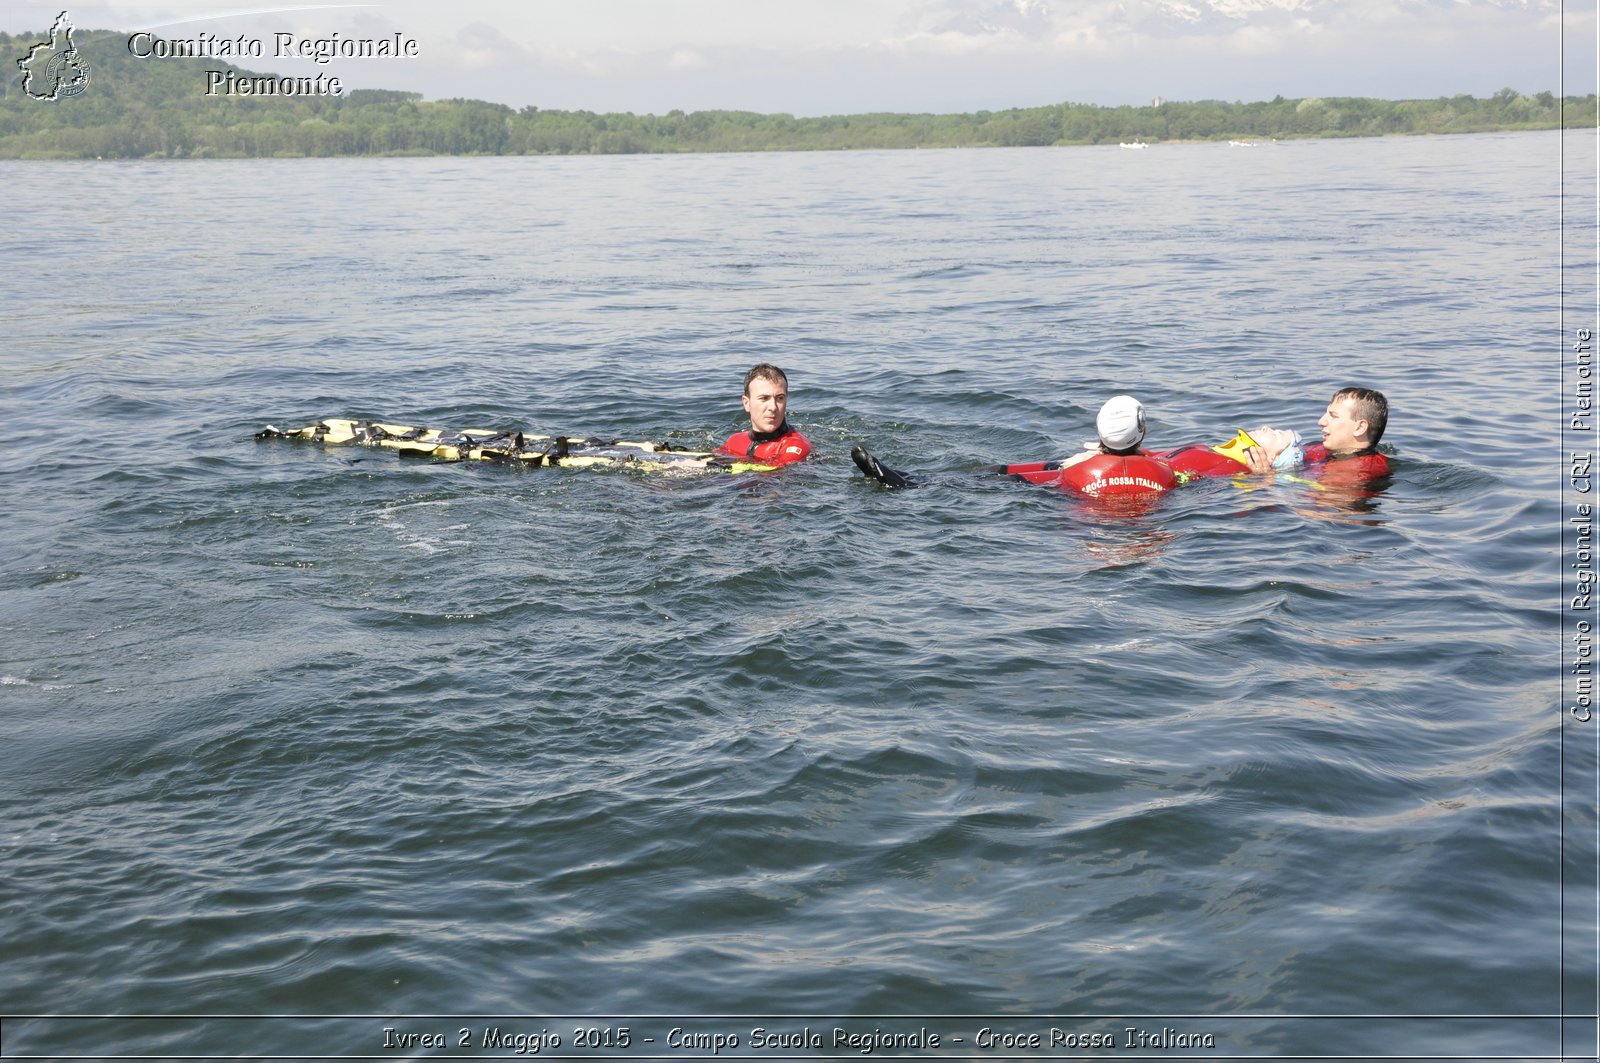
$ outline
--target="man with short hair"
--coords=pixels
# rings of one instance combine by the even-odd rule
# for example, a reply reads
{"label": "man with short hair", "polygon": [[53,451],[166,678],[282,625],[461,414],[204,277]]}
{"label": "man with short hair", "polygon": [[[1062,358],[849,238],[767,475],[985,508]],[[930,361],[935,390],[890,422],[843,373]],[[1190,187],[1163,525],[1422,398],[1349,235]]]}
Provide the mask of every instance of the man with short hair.
{"label": "man with short hair", "polygon": [[734,458],[742,462],[776,467],[804,460],[811,453],[811,446],[804,436],[787,425],[786,415],[788,392],[787,378],[783,370],[769,363],[761,363],[752,367],[745,376],[742,403],[751,420],[751,430],[736,433],[714,452],[719,456]]}
{"label": "man with short hair", "polygon": [[1359,456],[1374,451],[1386,428],[1388,409],[1387,397],[1374,390],[1357,387],[1347,387],[1336,393],[1318,424],[1323,432],[1323,444],[1330,456],[1341,457]]}
{"label": "man with short hair", "polygon": [[[1318,423],[1323,435],[1322,443],[1305,446],[1305,465],[1313,477],[1325,483],[1352,484],[1386,474],[1389,470],[1387,458],[1376,449],[1386,427],[1389,403],[1381,392],[1363,387],[1347,387],[1336,392]],[[1251,472],[1270,474],[1274,471],[1272,461],[1257,447],[1246,451]]]}

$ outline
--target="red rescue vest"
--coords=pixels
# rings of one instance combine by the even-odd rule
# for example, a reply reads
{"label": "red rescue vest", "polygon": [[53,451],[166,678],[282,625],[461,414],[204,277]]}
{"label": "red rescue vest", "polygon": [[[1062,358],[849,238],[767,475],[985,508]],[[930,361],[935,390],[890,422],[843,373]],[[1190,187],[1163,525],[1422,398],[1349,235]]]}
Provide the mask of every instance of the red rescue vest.
{"label": "red rescue vest", "polygon": [[1305,469],[1300,475],[1331,487],[1359,487],[1389,473],[1390,467],[1386,456],[1375,450],[1349,456],[1331,455],[1323,444],[1318,443],[1305,447]]}
{"label": "red rescue vest", "polygon": [[1157,495],[1177,485],[1177,480],[1171,467],[1163,461],[1146,454],[1138,453],[1128,455],[1100,454],[1068,466],[1061,472],[1060,485],[1092,498],[1100,498]]}
{"label": "red rescue vest", "polygon": [[1205,477],[1234,476],[1248,471],[1248,466],[1207,446],[1194,445],[1174,451],[1157,452],[1156,456],[1167,462],[1174,471],[1186,478]]}
{"label": "red rescue vest", "polygon": [[769,437],[758,437],[750,431],[736,433],[714,452],[719,455],[736,458],[747,462],[772,466],[780,466],[804,460],[811,453],[811,446],[804,436],[786,425],[779,434]]}

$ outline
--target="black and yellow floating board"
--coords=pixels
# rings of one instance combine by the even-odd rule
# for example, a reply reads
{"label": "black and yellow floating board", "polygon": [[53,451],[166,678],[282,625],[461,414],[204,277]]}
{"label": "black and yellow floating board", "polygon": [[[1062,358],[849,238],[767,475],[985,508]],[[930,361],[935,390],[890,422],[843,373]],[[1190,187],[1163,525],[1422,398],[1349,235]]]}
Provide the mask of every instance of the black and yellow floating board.
{"label": "black and yellow floating board", "polygon": [[555,436],[528,435],[516,430],[452,430],[335,418],[329,418],[305,427],[285,430],[269,425],[255,436],[256,440],[279,439],[304,440],[332,447],[357,446],[382,447],[394,450],[401,456],[447,462],[484,461],[533,467],[627,467],[659,471],[722,471],[733,472],[770,471],[774,466],[733,460],[707,452],[679,449],[669,444]]}

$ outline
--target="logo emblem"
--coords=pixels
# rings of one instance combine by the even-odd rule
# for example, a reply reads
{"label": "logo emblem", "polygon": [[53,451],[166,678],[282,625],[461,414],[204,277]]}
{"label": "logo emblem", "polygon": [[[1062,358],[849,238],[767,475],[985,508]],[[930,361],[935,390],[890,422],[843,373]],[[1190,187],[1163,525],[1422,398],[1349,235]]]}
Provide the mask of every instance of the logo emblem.
{"label": "logo emblem", "polygon": [[88,86],[90,78],[88,63],[77,50],[72,40],[73,27],[67,12],[63,10],[52,27],[50,40],[33,45],[25,57],[16,62],[22,73],[22,90],[28,97],[42,101],[57,101],[82,94]]}

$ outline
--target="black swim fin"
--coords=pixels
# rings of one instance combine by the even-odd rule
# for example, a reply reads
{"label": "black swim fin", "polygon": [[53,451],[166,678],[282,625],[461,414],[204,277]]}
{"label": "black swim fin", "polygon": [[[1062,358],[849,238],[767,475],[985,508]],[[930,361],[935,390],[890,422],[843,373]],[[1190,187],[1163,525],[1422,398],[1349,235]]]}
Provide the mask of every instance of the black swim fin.
{"label": "black swim fin", "polygon": [[851,458],[864,474],[887,488],[895,489],[912,487],[916,484],[907,476],[893,469],[883,465],[880,461],[864,448],[858,445],[851,449]]}

